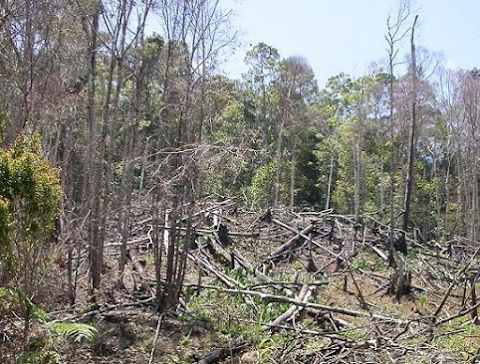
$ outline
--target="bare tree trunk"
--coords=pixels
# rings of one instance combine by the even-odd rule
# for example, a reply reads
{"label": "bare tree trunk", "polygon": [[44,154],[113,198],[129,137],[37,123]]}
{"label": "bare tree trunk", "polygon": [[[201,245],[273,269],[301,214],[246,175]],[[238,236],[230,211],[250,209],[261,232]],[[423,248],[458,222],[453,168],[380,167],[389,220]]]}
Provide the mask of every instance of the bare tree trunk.
{"label": "bare tree trunk", "polygon": [[353,153],[354,184],[354,212],[355,220],[359,221],[360,214],[361,198],[362,170],[362,161],[363,135],[362,116],[363,118],[361,109],[363,101],[363,90],[359,98],[356,113],[356,132],[357,136],[355,139],[355,143]]}
{"label": "bare tree trunk", "polygon": [[25,23],[25,31],[24,31],[26,43],[24,47],[24,55],[23,59],[24,65],[24,75],[23,73],[24,81],[23,91],[24,103],[24,118],[18,132],[26,126],[29,119],[32,107],[32,102],[31,102],[33,86],[34,70],[34,46],[35,38],[33,22],[34,10],[34,2],[31,0],[26,0],[25,3],[26,18]]}
{"label": "bare tree trunk", "polygon": [[84,15],[84,29],[88,43],[87,56],[88,74],[87,97],[88,101],[87,106],[87,114],[89,137],[87,161],[83,196],[87,199],[87,206],[89,237],[89,244],[90,270],[92,286],[92,299],[95,303],[96,292],[101,288],[101,274],[103,262],[103,243],[100,239],[99,228],[101,223],[99,214],[100,210],[100,190],[101,186],[98,183],[98,177],[101,172],[101,163],[98,152],[99,144],[99,134],[97,122],[96,103],[96,77],[99,19],[102,5],[98,1],[95,5],[93,15]]}
{"label": "bare tree trunk", "polygon": [[[161,192],[164,210],[171,209],[172,213],[170,217],[171,227],[167,235],[167,248],[164,260],[159,245],[159,236],[154,235],[156,268],[157,288],[157,298],[160,310],[164,304],[168,307],[177,304],[183,282],[188,243],[179,237],[180,225],[186,222],[188,231],[190,209],[194,204],[197,191],[202,189],[198,184],[196,153],[190,149],[201,139],[205,111],[203,107],[204,90],[208,67],[219,49],[226,46],[230,40],[224,39],[218,43],[218,37],[224,37],[223,28],[230,16],[222,12],[219,6],[219,0],[207,0],[196,2],[173,0],[164,0],[160,9],[160,18],[166,32],[166,48],[163,54],[163,85],[161,105],[158,113],[159,119],[157,148],[158,152],[156,161],[161,168],[157,167],[157,186],[155,190],[155,199],[160,199]],[[165,271],[165,283],[159,284],[160,274]]]}
{"label": "bare tree trunk", "polygon": [[394,68],[396,64],[395,60],[398,53],[397,44],[406,35],[401,33],[403,25],[408,18],[409,14],[409,6],[408,2],[402,2],[399,9],[394,23],[392,25],[390,15],[387,19],[388,32],[386,38],[388,45],[388,64],[389,86],[389,128],[390,150],[390,165],[389,176],[390,180],[389,201],[390,228],[389,241],[389,265],[393,267],[396,266],[394,255],[395,247],[395,236],[394,232],[395,224],[395,177],[396,163],[395,150],[394,111],[394,87],[395,79]]}
{"label": "bare tree trunk", "polygon": [[390,224],[389,237],[389,265],[395,268],[396,264],[394,254],[395,249],[394,244],[394,240],[395,238],[394,233],[395,219],[394,221],[395,207],[394,195],[395,187],[395,166],[396,164],[394,146],[394,119],[393,121],[394,113],[394,58],[396,53],[395,48],[396,39],[391,34],[391,29],[389,24],[389,38],[387,39],[389,43],[389,122],[390,158],[390,162],[389,177],[390,181],[389,198],[389,211],[390,219],[389,226]]}
{"label": "bare tree trunk", "polygon": [[296,166],[295,151],[293,150],[292,149],[291,156],[290,178],[290,208],[293,208],[295,204],[295,164]]}
{"label": "bare tree trunk", "polygon": [[157,305],[157,310],[160,310],[160,304],[163,292],[163,289],[161,283],[161,273],[163,252],[162,246],[160,243],[160,237],[159,210],[160,198],[159,193],[159,189],[160,188],[156,187],[153,194],[152,213],[152,225],[151,236],[153,248],[155,276],[155,281],[156,285],[155,294]]}
{"label": "bare tree trunk", "polygon": [[[147,3],[142,15],[143,21],[138,24],[136,32],[135,43],[136,48],[141,50],[135,71],[135,83],[130,95],[130,105],[127,118],[126,132],[124,138],[124,148],[125,152],[123,157],[124,167],[121,183],[121,200],[119,226],[122,239],[121,251],[119,263],[119,285],[123,287],[123,274],[127,258],[127,243],[130,232],[130,211],[134,186],[134,161],[138,153],[139,131],[139,121],[142,117],[143,110],[142,103],[144,98],[145,86],[145,75],[144,40],[145,21],[149,11],[149,4]],[[126,37],[127,27],[133,3],[127,8],[123,8],[124,13],[123,20],[118,26],[121,30],[119,34],[121,44],[119,58],[122,59],[128,47],[124,44]],[[123,63],[118,63],[118,68],[117,85],[123,84]],[[114,108],[117,109],[119,102],[119,88],[115,96]]]}
{"label": "bare tree trunk", "polygon": [[417,72],[415,46],[414,39],[415,27],[418,19],[418,15],[416,15],[411,30],[411,39],[410,43],[411,47],[411,75],[412,79],[411,102],[411,123],[409,143],[408,169],[404,205],[404,211],[402,228],[406,232],[409,224],[411,199],[412,198],[414,183],[414,163],[415,159],[416,129],[417,119],[416,121],[417,95]]}
{"label": "bare tree trunk", "polygon": [[334,154],[332,150],[331,149],[330,153],[329,176],[328,177],[327,189],[325,207],[326,210],[330,208],[330,204],[332,185],[333,181],[334,163]]}

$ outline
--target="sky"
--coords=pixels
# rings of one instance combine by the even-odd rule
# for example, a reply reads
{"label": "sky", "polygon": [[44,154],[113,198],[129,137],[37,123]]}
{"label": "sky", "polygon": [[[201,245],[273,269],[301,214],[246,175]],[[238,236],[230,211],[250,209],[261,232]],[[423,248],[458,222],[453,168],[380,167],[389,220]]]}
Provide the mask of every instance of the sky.
{"label": "sky", "polygon": [[[243,61],[246,51],[256,44],[262,42],[275,47],[283,58],[291,56],[304,56],[313,69],[320,86],[324,86],[327,79],[342,72],[358,77],[368,73],[372,62],[380,63],[387,59],[387,44],[385,37],[387,30],[387,17],[391,14],[393,18],[398,10],[398,0],[221,0],[222,7],[233,11],[233,27],[239,31],[239,38],[241,45],[225,64],[224,69],[229,76],[237,78],[246,70]],[[411,26],[415,14],[419,15],[417,27],[415,33],[417,47],[425,47],[432,53],[439,54],[445,67],[470,69],[474,67],[480,68],[480,0],[411,0],[412,16],[408,21]],[[409,37],[407,36],[398,55],[402,60],[409,50]]]}

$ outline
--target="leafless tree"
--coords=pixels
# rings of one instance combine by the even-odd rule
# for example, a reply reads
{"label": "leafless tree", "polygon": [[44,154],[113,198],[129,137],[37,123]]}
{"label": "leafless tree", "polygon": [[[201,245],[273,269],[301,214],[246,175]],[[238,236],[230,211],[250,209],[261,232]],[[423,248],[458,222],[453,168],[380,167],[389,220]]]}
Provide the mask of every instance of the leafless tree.
{"label": "leafless tree", "polygon": [[409,223],[411,200],[413,192],[414,182],[414,168],[415,156],[416,140],[417,118],[417,84],[418,82],[415,41],[415,29],[418,18],[416,14],[411,30],[411,38],[410,42],[411,48],[411,63],[410,67],[411,79],[411,114],[409,143],[408,154],[408,169],[404,203],[403,223],[402,227],[404,231],[407,231]]}

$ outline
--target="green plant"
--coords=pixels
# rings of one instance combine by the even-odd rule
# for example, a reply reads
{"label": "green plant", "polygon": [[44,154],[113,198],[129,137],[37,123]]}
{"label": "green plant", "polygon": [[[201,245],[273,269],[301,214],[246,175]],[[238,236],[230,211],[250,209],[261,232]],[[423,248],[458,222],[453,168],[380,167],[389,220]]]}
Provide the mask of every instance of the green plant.
{"label": "green plant", "polygon": [[367,261],[359,259],[353,259],[351,262],[351,264],[352,268],[357,269],[369,269],[370,267],[369,263]]}
{"label": "green plant", "polygon": [[342,331],[341,334],[346,338],[356,340],[362,340],[365,338],[367,331],[368,330],[364,327],[357,327],[359,328],[355,328]]}
{"label": "green plant", "polygon": [[65,340],[71,340],[78,342],[84,340],[89,341],[93,340],[97,332],[96,328],[90,325],[82,323],[64,322],[53,322],[49,321],[48,314],[38,305],[32,302],[20,289],[8,288],[0,288],[0,305],[1,311],[6,313],[11,312],[7,317],[17,327],[20,323],[15,316],[15,311],[29,311],[31,316],[31,322],[35,321],[37,330],[28,337],[23,346],[23,350],[18,356],[17,363],[28,364],[53,364],[60,363],[60,358],[55,348]]}
{"label": "green plant", "polygon": [[61,364],[61,359],[59,355],[56,351],[50,350],[46,350],[39,352],[30,352],[22,353],[17,359],[17,364]]}
{"label": "green plant", "polygon": [[45,247],[47,240],[51,233],[62,193],[57,169],[53,168],[42,156],[40,149],[40,137],[37,133],[30,136],[21,134],[15,142],[13,148],[6,150],[0,150],[0,254],[3,258],[0,262],[0,280],[5,287],[16,287],[10,294],[21,308],[20,313],[24,321],[23,344],[27,345],[29,338],[31,319],[39,315],[30,298],[35,296],[37,287],[42,276],[41,271],[45,264]]}
{"label": "green plant", "polygon": [[427,295],[425,293],[421,293],[418,298],[418,302],[420,309],[423,309],[427,300]]}
{"label": "green plant", "polygon": [[260,340],[256,346],[258,355],[257,359],[257,363],[267,363],[268,358],[271,354],[271,353],[275,351],[275,343],[272,338],[271,338],[267,336]]}
{"label": "green plant", "polygon": [[190,355],[184,354],[179,354],[181,355],[176,354],[169,357],[170,361],[170,362],[174,364],[186,364],[191,363],[191,359]]}
{"label": "green plant", "polygon": [[273,177],[275,173],[276,166],[274,162],[264,164],[255,170],[252,180],[251,184],[246,190],[246,194],[250,203],[254,206],[261,207],[269,205],[271,202],[274,181]]}
{"label": "green plant", "polygon": [[62,339],[70,339],[76,342],[81,342],[83,339],[90,342],[94,340],[95,336],[98,332],[96,328],[90,325],[82,323],[62,322],[48,322],[44,324],[48,329],[58,337]]}
{"label": "green plant", "polygon": [[186,345],[189,343],[190,339],[188,335],[182,334],[179,341],[180,341],[180,344],[185,346]]}

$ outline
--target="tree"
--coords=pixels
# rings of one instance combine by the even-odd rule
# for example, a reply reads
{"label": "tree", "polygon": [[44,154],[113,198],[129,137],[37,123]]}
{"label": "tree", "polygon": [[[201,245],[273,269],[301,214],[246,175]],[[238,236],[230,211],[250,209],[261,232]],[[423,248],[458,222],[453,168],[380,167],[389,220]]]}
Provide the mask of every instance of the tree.
{"label": "tree", "polygon": [[[276,143],[275,148],[275,175],[273,197],[273,205],[277,206],[282,200],[280,192],[281,176],[283,168],[284,154],[288,150],[291,160],[290,159],[289,202],[290,206],[293,206],[295,197],[295,164],[296,166],[295,153],[296,131],[306,124],[305,115],[305,107],[314,100],[317,90],[317,86],[312,69],[303,57],[293,56],[283,60],[279,64],[278,78],[274,83],[274,88],[277,101],[275,108],[275,117],[276,121],[275,128]],[[288,144],[284,145],[286,136],[290,136]]]}
{"label": "tree", "polygon": [[274,106],[274,100],[272,92],[272,85],[278,77],[280,55],[277,49],[271,46],[261,42],[248,51],[245,58],[245,62],[249,69],[247,73],[243,76],[248,91],[246,96],[253,105],[254,112],[253,116],[259,125],[259,134],[257,137],[259,140],[258,147],[268,149],[274,141],[275,129],[274,114],[273,115]]}
{"label": "tree", "polygon": [[387,50],[388,58],[389,92],[389,119],[390,129],[389,133],[390,139],[390,189],[389,193],[390,215],[390,240],[389,257],[390,265],[395,265],[394,259],[395,239],[395,235],[394,231],[395,225],[395,172],[397,162],[395,156],[395,134],[394,117],[395,99],[394,95],[395,77],[395,67],[397,64],[398,44],[405,36],[408,30],[404,29],[406,21],[410,15],[410,5],[408,1],[401,1],[397,14],[392,24],[391,16],[388,16],[387,23],[388,33],[387,31],[386,39],[388,46]]}
{"label": "tree", "polygon": [[57,170],[42,158],[40,148],[40,138],[38,134],[31,136],[21,134],[11,149],[0,151],[0,250],[2,257],[0,264],[0,286],[17,289],[24,298],[23,306],[24,330],[24,344],[28,342],[30,327],[32,305],[28,302],[34,297],[42,275],[41,271],[45,264],[47,241],[51,233],[54,221],[59,211],[59,205],[61,198],[61,188]]}
{"label": "tree", "polygon": [[416,116],[417,110],[417,72],[416,53],[414,36],[415,28],[418,19],[418,15],[416,15],[411,30],[411,38],[410,42],[411,46],[411,63],[410,67],[411,77],[411,119],[408,154],[408,169],[404,205],[403,223],[402,230],[407,231],[409,222],[411,201],[414,183],[414,167],[416,143],[417,115]]}
{"label": "tree", "polygon": [[[161,234],[157,234],[154,239],[155,265],[157,280],[156,296],[159,310],[173,305],[178,302],[183,283],[188,249],[192,235],[190,211],[198,195],[197,191],[202,190],[198,169],[200,161],[197,145],[203,138],[206,114],[203,106],[208,77],[215,68],[216,59],[222,50],[232,44],[233,36],[227,30],[230,14],[219,7],[219,0],[194,1],[162,0],[159,9],[159,15],[164,32],[165,48],[159,60],[162,71],[158,85],[162,93],[158,105],[154,145],[155,151],[155,164],[152,217],[155,222],[154,229],[159,230],[160,220],[164,221],[168,217],[169,228],[162,231],[166,247],[164,258],[159,241]],[[162,288],[159,278],[163,266],[165,270],[165,284]],[[180,237],[180,226],[187,228],[187,235],[184,239]]]}
{"label": "tree", "polygon": [[319,159],[317,163],[322,169],[321,185],[325,188],[326,207],[333,206],[340,213],[354,214],[358,220],[362,213],[380,211],[384,203],[384,185],[388,178],[385,172],[385,166],[387,158],[384,120],[385,116],[386,79],[381,71],[355,79],[343,74],[333,77],[329,81],[326,89],[322,90],[318,106],[322,115],[323,122],[318,129],[321,137],[316,153]]}

